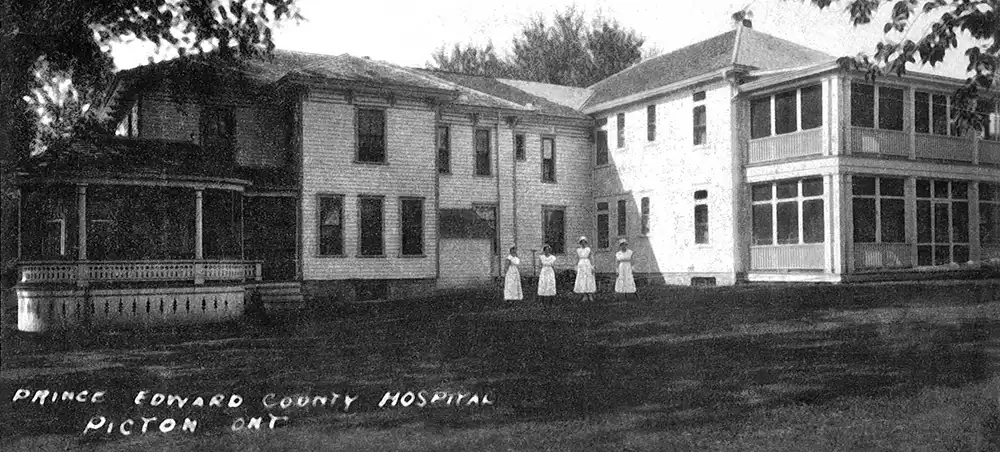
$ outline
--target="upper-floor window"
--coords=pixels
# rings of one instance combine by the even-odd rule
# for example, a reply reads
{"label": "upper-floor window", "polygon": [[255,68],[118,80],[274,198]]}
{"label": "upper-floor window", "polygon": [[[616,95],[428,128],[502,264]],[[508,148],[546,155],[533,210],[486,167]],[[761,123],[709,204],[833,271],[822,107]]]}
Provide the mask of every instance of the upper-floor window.
{"label": "upper-floor window", "polygon": [[490,130],[486,129],[476,129],[474,142],[475,152],[475,175],[482,176],[487,176],[491,175],[491,170],[490,149],[491,143]]}
{"label": "upper-floor window", "polygon": [[125,116],[118,125],[116,130],[115,135],[120,137],[135,138],[139,138],[139,101],[135,101],[127,112]]}
{"label": "upper-floor window", "polygon": [[656,104],[647,106],[647,141],[655,141],[656,137]]}
{"label": "upper-floor window", "polygon": [[344,255],[343,222],[344,213],[343,208],[343,196],[339,195],[321,195],[318,197],[319,209],[319,247],[318,252],[320,256],[340,256]]}
{"label": "upper-floor window", "polygon": [[695,103],[693,110],[693,145],[703,145],[707,143],[707,116],[706,107],[704,104],[706,97],[704,90],[693,94],[693,100]]}
{"label": "upper-floor window", "polygon": [[606,130],[597,130],[596,135],[595,165],[605,165],[609,163],[608,152],[608,135]]}
{"label": "upper-floor window", "polygon": [[890,130],[903,130],[903,89],[881,86],[876,90],[874,85],[858,83],[851,83],[851,126],[874,128]]}
{"label": "upper-floor window", "polygon": [[551,137],[543,137],[541,140],[541,158],[542,164],[541,168],[542,176],[542,181],[547,182],[556,182],[556,157],[555,140]]}
{"label": "upper-floor window", "polygon": [[709,244],[709,230],[708,207],[707,201],[708,195],[707,190],[698,190],[694,192],[695,207],[694,205],[694,218],[695,244]]}
{"label": "upper-floor window", "polygon": [[915,121],[914,128],[917,133],[960,136],[964,134],[964,129],[956,122],[949,121],[953,114],[954,107],[950,96],[942,94],[935,94],[919,91],[914,93],[914,117]]}
{"label": "upper-floor window", "polygon": [[386,129],[385,110],[360,108],[356,110],[357,138],[358,142],[357,149],[357,161],[361,162],[378,163],[384,163],[386,160]]}
{"label": "upper-floor window", "polygon": [[235,115],[233,107],[208,107],[201,111],[201,146],[218,161],[228,161],[232,159],[236,144],[235,131]]}
{"label": "upper-floor window", "polygon": [[451,155],[450,148],[450,131],[448,126],[439,126],[437,127],[438,169],[439,173],[447,174],[451,172],[450,167],[450,159]]}
{"label": "upper-floor window", "polygon": [[788,91],[765,97],[758,98],[751,101],[751,138],[759,138],[773,135],[777,135],[816,128],[822,126],[822,89],[820,85],[813,85],[794,90]]}
{"label": "upper-floor window", "polygon": [[640,202],[641,224],[641,234],[645,235],[649,234],[650,228],[650,197],[642,197]]}
{"label": "upper-floor window", "polygon": [[617,113],[617,147],[622,149],[625,145],[625,113]]}
{"label": "upper-floor window", "polygon": [[516,134],[514,138],[514,142],[515,156],[516,160],[523,161],[526,159],[525,148],[526,150],[526,136],[523,134]]}
{"label": "upper-floor window", "polygon": [[1000,140],[1000,103],[993,101],[980,108],[980,111],[982,111],[983,127],[982,131],[983,139],[995,141]]}
{"label": "upper-floor window", "polygon": [[601,249],[605,249],[609,247],[610,242],[609,237],[609,223],[608,202],[598,202],[596,207],[597,209],[597,247]]}

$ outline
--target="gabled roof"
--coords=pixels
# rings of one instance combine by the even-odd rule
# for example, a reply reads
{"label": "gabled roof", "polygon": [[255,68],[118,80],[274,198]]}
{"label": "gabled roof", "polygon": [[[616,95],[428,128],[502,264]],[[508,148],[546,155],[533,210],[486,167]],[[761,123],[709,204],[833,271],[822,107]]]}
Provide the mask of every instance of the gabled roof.
{"label": "gabled roof", "polygon": [[833,56],[740,25],[735,29],[688,46],[641,62],[591,86],[594,94],[584,105],[584,109],[639,95],[652,90],[693,78],[730,68],[747,67],[754,69],[776,69],[799,66],[834,60]]}
{"label": "gabled roof", "polygon": [[[501,100],[505,103],[515,105],[520,109],[534,111],[539,114],[553,116],[585,119],[590,118],[576,108],[560,103],[567,101],[562,96],[553,94],[562,90],[572,90],[581,88],[573,88],[529,82],[520,82],[484,76],[471,75],[426,69],[417,69],[419,71],[458,85],[478,94],[474,97],[460,98],[458,104],[489,107],[499,106],[486,103],[482,103],[484,95],[494,99]],[[536,86],[530,90],[523,89],[518,83],[529,83]],[[545,92],[548,88],[552,92]]]}

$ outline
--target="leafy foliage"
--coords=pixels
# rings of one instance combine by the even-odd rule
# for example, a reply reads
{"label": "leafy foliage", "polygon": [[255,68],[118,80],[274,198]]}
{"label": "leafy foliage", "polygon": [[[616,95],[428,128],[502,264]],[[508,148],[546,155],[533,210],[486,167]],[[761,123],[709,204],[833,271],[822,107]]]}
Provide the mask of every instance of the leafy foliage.
{"label": "leafy foliage", "polygon": [[644,38],[633,30],[624,27],[616,21],[599,18],[587,21],[582,13],[572,7],[555,15],[550,21],[539,15],[530,20],[511,41],[511,54],[500,57],[491,42],[483,47],[455,44],[450,53],[442,47],[432,55],[433,62],[428,64],[429,68],[479,75],[522,78],[526,80],[573,86],[588,86],[628,67],[642,59]]}

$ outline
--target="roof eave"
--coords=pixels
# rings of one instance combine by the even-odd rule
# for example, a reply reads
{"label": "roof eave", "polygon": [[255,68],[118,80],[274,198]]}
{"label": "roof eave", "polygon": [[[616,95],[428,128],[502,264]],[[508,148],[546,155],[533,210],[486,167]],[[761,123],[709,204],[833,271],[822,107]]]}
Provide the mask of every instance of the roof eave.
{"label": "roof eave", "polygon": [[450,101],[458,98],[459,90],[417,87],[409,85],[390,83],[370,83],[319,76],[310,76],[301,74],[291,73],[280,79],[292,84],[310,87],[317,87],[364,91],[369,92],[387,92],[418,97],[428,97]]}
{"label": "roof eave", "polygon": [[589,106],[585,106],[581,111],[586,114],[593,114],[641,101],[647,98],[663,95],[675,91],[691,86],[716,80],[721,80],[725,79],[727,73],[732,71],[734,67],[727,67],[720,70],[717,70],[652,89],[644,91],[631,95]]}
{"label": "roof eave", "polygon": [[746,83],[739,86],[740,92],[747,92],[759,90],[789,82],[798,79],[838,70],[840,69],[840,65],[835,62],[828,62],[782,72],[777,72],[760,80]]}

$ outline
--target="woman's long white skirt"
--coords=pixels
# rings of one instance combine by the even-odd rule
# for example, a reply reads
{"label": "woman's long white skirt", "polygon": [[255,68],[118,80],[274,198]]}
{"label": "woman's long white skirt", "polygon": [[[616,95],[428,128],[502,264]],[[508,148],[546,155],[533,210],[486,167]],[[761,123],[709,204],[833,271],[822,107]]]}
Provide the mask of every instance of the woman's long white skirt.
{"label": "woman's long white skirt", "polygon": [[517,266],[511,265],[508,269],[505,277],[504,292],[504,300],[523,300],[523,295],[519,270]]}

